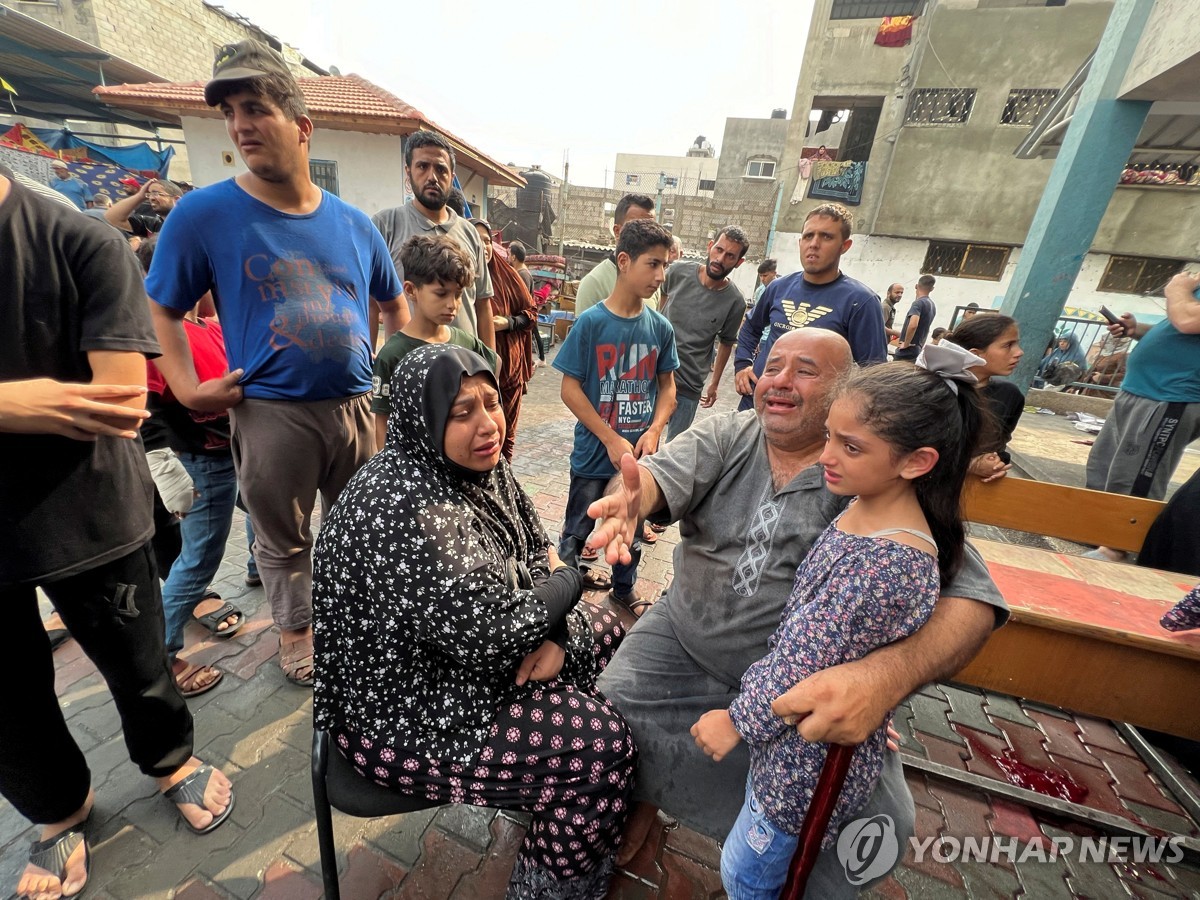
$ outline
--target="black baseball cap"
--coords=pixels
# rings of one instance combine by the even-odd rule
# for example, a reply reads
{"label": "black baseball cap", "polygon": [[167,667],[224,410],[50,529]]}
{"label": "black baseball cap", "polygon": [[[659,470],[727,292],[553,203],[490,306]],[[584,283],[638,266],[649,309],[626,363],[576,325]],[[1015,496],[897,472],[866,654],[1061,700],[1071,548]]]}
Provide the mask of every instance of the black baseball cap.
{"label": "black baseball cap", "polygon": [[205,85],[204,95],[207,105],[214,106],[220,102],[216,94],[216,88],[223,83],[241,81],[267,75],[278,75],[294,82],[294,78],[281,55],[272,48],[257,41],[248,39],[237,43],[224,45],[218,51],[214,59],[212,79]]}

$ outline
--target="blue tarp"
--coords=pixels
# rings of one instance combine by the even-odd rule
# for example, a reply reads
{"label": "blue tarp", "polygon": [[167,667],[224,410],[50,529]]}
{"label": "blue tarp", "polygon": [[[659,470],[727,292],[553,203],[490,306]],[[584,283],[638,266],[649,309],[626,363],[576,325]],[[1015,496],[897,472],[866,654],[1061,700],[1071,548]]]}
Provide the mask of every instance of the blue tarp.
{"label": "blue tarp", "polygon": [[121,147],[104,146],[86,141],[63,129],[29,128],[35,135],[52,149],[57,150],[84,148],[88,151],[89,157],[99,162],[107,162],[128,170],[146,173],[153,172],[166,178],[170,162],[175,152],[172,146],[161,152],[156,151],[144,142]]}

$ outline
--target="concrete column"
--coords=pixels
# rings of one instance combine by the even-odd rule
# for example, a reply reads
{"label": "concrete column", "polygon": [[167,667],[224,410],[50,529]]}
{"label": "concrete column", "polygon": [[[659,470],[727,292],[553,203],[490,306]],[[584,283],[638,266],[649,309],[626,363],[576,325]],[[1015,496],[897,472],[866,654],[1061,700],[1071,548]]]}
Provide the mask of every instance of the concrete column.
{"label": "concrete column", "polygon": [[1151,106],[1149,101],[1125,101],[1116,99],[1155,0],[1117,0],[1103,35],[1028,235],[1000,311],[1018,319],[1025,356],[1011,380],[1027,390],[1067,299]]}

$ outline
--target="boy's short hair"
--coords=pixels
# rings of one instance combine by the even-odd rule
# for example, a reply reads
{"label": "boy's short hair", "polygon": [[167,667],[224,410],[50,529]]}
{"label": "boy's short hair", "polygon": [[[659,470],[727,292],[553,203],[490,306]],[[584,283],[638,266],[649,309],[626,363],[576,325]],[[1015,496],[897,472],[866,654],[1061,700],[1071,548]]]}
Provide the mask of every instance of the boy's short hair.
{"label": "boy's short hair", "polygon": [[848,240],[851,236],[854,218],[850,210],[841,204],[833,203],[825,203],[816,207],[807,213],[804,220],[805,224],[812,217],[818,216],[829,217],[841,223],[842,228],[843,240]]}
{"label": "boy's short hair", "polygon": [[918,279],[917,284],[927,290],[931,290],[935,287],[936,281],[933,275],[925,274]]}
{"label": "boy's short hair", "polygon": [[520,262],[525,262],[527,254],[524,245],[519,241],[514,240],[509,244],[507,249],[514,258]]}
{"label": "boy's short hair", "polygon": [[467,205],[465,196],[458,188],[452,187],[446,198],[445,205],[451,209],[459,216],[465,216],[466,208]]}
{"label": "boy's short hair", "polygon": [[649,219],[635,219],[622,226],[616,249],[617,254],[626,253],[631,260],[635,260],[651,248],[661,246],[669,252],[671,247],[671,234],[657,222]]}
{"label": "boy's short hair", "polygon": [[245,79],[240,81],[227,81],[213,87],[211,93],[215,102],[211,105],[218,106],[230,95],[245,90],[260,98],[267,99],[281,110],[290,121],[295,121],[302,116],[308,115],[304,97],[294,79],[273,73]]}
{"label": "boy's short hair", "polygon": [[772,258],[767,258],[762,261],[757,268],[757,272],[760,276],[767,273],[777,271],[777,260]]}
{"label": "boy's short hair", "polygon": [[407,240],[400,251],[400,262],[404,272],[404,279],[419,287],[438,281],[454,283],[465,289],[473,283],[474,277],[473,263],[469,254],[454,240],[446,236],[415,235]]}

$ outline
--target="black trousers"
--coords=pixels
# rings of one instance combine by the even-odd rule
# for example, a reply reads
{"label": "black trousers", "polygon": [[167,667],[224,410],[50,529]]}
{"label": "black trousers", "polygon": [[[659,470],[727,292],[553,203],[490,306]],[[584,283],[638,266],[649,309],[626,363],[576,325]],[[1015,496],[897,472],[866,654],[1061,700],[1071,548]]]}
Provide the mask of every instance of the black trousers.
{"label": "black trousers", "polygon": [[[173,773],[190,759],[194,732],[191,715],[172,675],[165,648],[160,586],[150,542],[124,557],[77,575],[41,585],[68,629],[105,679],[116,703],[131,760],[148,776],[162,777]],[[51,648],[40,618],[34,585],[0,588],[0,606],[8,620],[0,632],[0,658],[11,662],[14,679],[0,693],[0,793],[24,816],[38,825],[62,820],[83,806],[91,780],[86,760],[68,730],[55,691],[55,672]]]}

